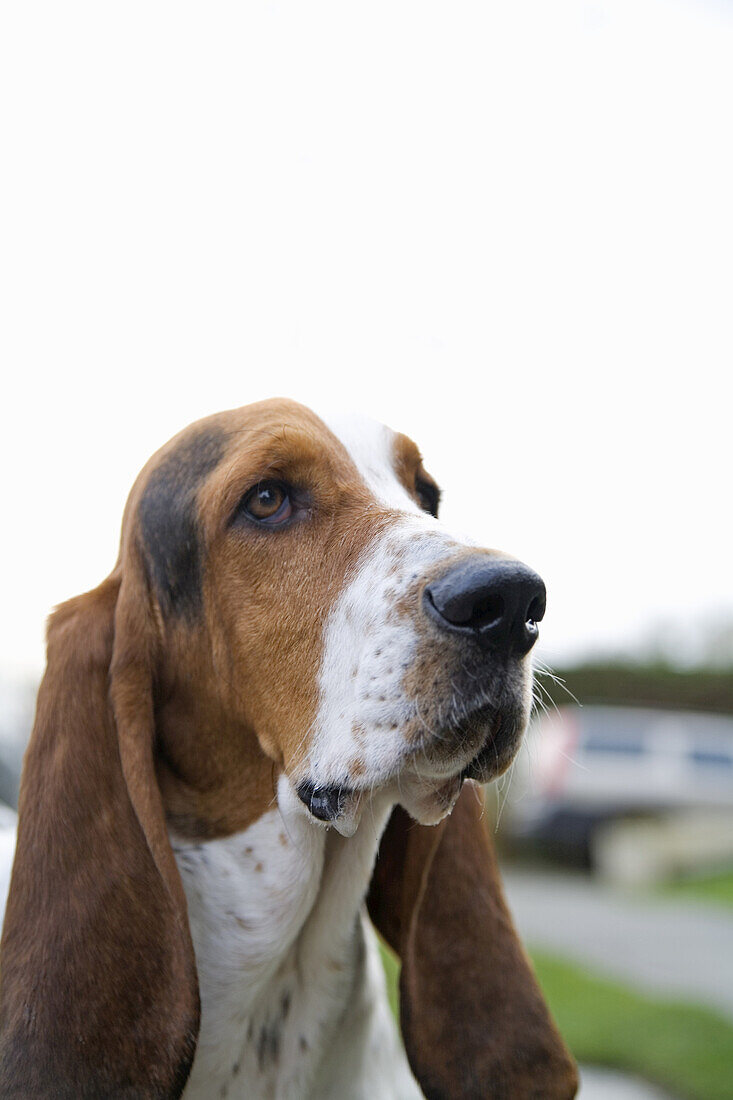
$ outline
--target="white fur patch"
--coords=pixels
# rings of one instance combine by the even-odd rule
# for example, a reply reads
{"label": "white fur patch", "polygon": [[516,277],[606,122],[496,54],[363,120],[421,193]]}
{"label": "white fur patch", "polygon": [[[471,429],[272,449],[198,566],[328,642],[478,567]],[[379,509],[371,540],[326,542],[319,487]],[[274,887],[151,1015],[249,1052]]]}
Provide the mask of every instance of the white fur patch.
{"label": "white fur patch", "polygon": [[202,1006],[201,1030],[192,1072],[183,1096],[188,1100],[213,1100],[217,1097],[292,1100],[384,1097],[388,1100],[411,1100],[422,1095],[411,1074],[387,1005],[383,972],[363,903],[379,841],[392,805],[385,799],[376,800],[356,834],[348,841],[313,821],[283,776],[278,784],[278,806],[243,832],[224,839],[192,844],[172,839],[185,888],[199,976]]}
{"label": "white fur patch", "polygon": [[429,519],[416,503],[396,476],[393,453],[395,434],[389,427],[356,413],[346,414],[328,414],[322,418],[328,427],[341,441],[374,497],[382,505]]}

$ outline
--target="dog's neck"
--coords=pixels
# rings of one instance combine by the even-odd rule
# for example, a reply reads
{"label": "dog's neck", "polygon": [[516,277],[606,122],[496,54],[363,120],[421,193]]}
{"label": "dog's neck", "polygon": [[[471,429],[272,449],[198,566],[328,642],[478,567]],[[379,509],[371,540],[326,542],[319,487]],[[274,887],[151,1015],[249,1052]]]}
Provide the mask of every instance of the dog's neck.
{"label": "dog's neck", "polygon": [[[202,1097],[295,1097],[349,1095],[354,1081],[361,1081],[384,1097],[420,1095],[409,1075],[386,1005],[384,980],[373,936],[362,909],[379,841],[392,807],[388,799],[376,797],[364,814],[356,834],[348,840],[312,820],[284,777],[278,783],[277,804],[247,829],[224,839],[194,842],[172,838],[187,897],[201,992],[202,1020],[196,1058],[185,1094],[186,1100]],[[397,1082],[375,1080],[374,1043],[381,1045],[383,1061]]]}

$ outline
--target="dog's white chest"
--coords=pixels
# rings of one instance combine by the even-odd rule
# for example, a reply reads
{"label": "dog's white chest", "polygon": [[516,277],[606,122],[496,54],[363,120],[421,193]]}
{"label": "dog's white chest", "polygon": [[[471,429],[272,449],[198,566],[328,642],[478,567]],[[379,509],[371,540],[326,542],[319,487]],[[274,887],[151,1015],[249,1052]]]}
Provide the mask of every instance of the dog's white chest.
{"label": "dog's white chest", "polygon": [[188,1100],[227,1098],[302,1100],[314,1094],[320,1098],[415,1097],[422,1095],[411,1076],[386,1001],[383,976],[373,931],[363,913],[363,899],[389,806],[375,807],[375,815],[367,814],[355,836],[347,840],[314,824],[303,812],[288,785],[281,780],[277,806],[242,833],[222,840],[190,844],[172,840],[186,891],[202,1001],[201,1031],[192,1073],[183,1096]]}

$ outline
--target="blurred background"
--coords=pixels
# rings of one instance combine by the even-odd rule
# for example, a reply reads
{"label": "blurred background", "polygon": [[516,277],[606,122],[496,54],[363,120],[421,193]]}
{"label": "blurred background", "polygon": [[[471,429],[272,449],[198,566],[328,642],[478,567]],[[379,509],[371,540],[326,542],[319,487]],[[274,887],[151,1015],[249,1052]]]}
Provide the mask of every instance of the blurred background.
{"label": "blurred background", "polygon": [[[322,409],[353,406],[415,437],[444,492],[443,517],[485,543],[519,556],[544,574],[550,597],[539,650],[536,721],[511,775],[488,791],[513,908],[561,1027],[584,1066],[584,1097],[730,1097],[733,1065],[733,596],[729,510],[733,265],[733,4],[726,0],[565,0],[332,3],[65,3],[7,0],[0,12],[0,268],[4,535],[0,576],[0,797],[11,809],[43,657],[44,620],[53,605],[98,583],[113,566],[125,495],[147,457],[178,429],[207,413],[281,393]],[[0,845],[11,851],[12,809]]]}

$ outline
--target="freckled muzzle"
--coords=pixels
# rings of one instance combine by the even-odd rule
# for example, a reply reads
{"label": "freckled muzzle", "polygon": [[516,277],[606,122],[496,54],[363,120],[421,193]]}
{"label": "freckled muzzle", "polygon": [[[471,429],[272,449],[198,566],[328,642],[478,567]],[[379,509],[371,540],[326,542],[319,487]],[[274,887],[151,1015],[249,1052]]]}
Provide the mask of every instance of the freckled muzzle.
{"label": "freckled muzzle", "polygon": [[414,702],[417,720],[410,724],[415,754],[422,772],[444,775],[450,772],[485,783],[505,771],[516,754],[529,715],[532,675],[526,657],[538,638],[538,624],[545,614],[546,596],[543,580],[523,563],[479,551],[452,562],[430,578],[419,593],[414,613],[425,625],[404,687]]}

